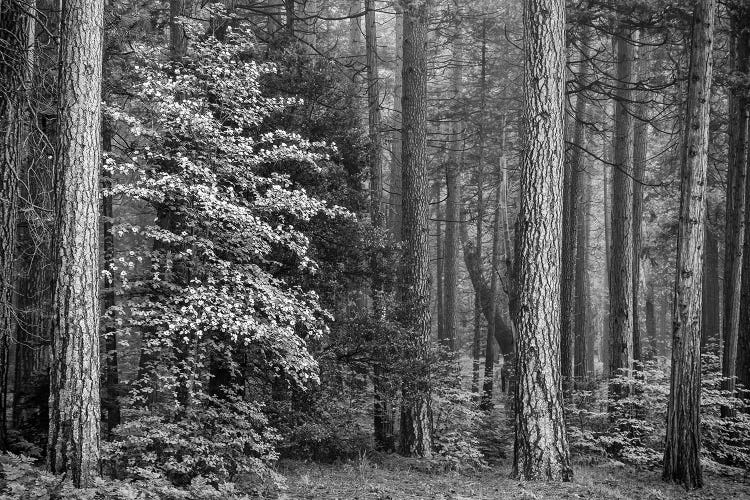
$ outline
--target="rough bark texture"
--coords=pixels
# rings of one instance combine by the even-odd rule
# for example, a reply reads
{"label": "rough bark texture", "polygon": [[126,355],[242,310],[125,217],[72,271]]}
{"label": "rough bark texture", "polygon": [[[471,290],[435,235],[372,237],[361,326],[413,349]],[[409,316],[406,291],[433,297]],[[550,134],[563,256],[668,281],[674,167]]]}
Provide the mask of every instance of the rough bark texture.
{"label": "rough bark texture", "polygon": [[672,364],[663,475],[665,480],[679,482],[689,489],[701,487],[703,483],[700,459],[700,404],[701,382],[700,341],[702,281],[702,264],[705,224],[705,189],[708,154],[709,120],[714,18],[716,6],[715,0],[696,0],[693,14],[691,52],[684,141],[682,148],[681,197],[678,237],[677,270],[675,286]]}
{"label": "rough bark texture", "polygon": [[571,480],[572,476],[563,412],[559,356],[560,352],[560,245],[562,226],[562,188],[564,143],[563,132],[565,68],[565,6],[563,0],[527,0],[524,5],[524,35],[525,43],[523,152],[521,162],[521,195],[518,225],[519,232],[518,279],[518,309],[515,316],[517,331],[516,342],[517,374],[514,459],[513,476],[523,479]]}
{"label": "rough bark texture", "polygon": [[[733,90],[735,101],[735,115],[730,116],[730,128],[735,141],[730,144],[731,162],[728,170],[740,178],[733,185],[736,190],[734,198],[739,206],[733,206],[734,224],[740,224],[737,233],[732,236],[741,242],[734,241],[734,265],[731,276],[725,276],[725,280],[729,279],[732,293],[732,313],[737,313],[737,308],[741,309],[736,317],[732,316],[731,330],[725,333],[730,340],[725,342],[723,373],[725,377],[735,377],[747,387],[750,387],[750,307],[746,306],[750,301],[750,221],[747,217],[746,205],[750,192],[750,185],[747,181],[747,176],[750,165],[750,136],[750,98],[747,93],[748,87],[746,78],[744,84]],[[735,70],[747,76],[750,72],[750,5],[745,4],[735,4],[732,13],[734,32],[736,34],[735,57]],[[734,392],[734,378],[730,378],[725,388]],[[737,260],[742,261],[740,272],[738,268]],[[737,287],[737,281],[741,281],[741,291]],[[723,409],[724,414],[732,414],[727,409]],[[730,213],[728,209],[727,216],[729,224]]]}
{"label": "rough bark texture", "polygon": [[6,429],[8,368],[10,348],[14,336],[15,322],[14,302],[15,262],[19,184],[22,167],[22,139],[24,134],[25,102],[30,73],[30,45],[33,41],[32,1],[24,0],[7,0],[0,3],[0,100],[0,184],[0,450],[5,450],[7,443]]}
{"label": "rough bark texture", "polygon": [[403,85],[402,108],[403,116],[402,191],[402,228],[404,251],[401,288],[402,324],[412,333],[407,342],[405,359],[412,363],[415,373],[404,382],[400,432],[401,450],[404,455],[431,457],[432,414],[430,396],[429,367],[426,362],[430,338],[430,314],[428,198],[426,115],[426,59],[428,8],[427,0],[403,1]]}
{"label": "rough bark texture", "polygon": [[[633,202],[633,117],[630,113],[628,104],[634,99],[632,89],[634,58],[634,48],[632,40],[632,29],[619,26],[614,41],[617,57],[617,88],[615,92],[615,122],[613,152],[611,225],[612,237],[609,279],[610,299],[610,342],[609,373],[611,377],[620,374],[623,369],[629,372],[632,367],[633,305],[633,231],[632,218]],[[624,391],[628,388],[612,387],[612,396]]]}
{"label": "rough bark texture", "polygon": [[99,431],[100,410],[99,387],[99,266],[98,251],[99,229],[99,173],[101,162],[101,89],[103,1],[67,0],[62,4],[61,27],[57,156],[55,160],[56,182],[56,277],[53,320],[50,413],[47,458],[49,469],[56,473],[69,473],[76,487],[91,487],[99,471]]}

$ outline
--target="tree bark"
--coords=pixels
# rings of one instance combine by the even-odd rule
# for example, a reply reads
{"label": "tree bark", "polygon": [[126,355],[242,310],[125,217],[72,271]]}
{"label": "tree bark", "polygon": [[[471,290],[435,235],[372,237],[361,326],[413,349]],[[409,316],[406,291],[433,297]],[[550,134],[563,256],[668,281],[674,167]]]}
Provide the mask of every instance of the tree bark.
{"label": "tree bark", "polygon": [[[445,281],[444,285],[445,297],[445,313],[444,322],[446,347],[452,352],[456,352],[458,289],[458,263],[461,208],[461,184],[460,180],[461,168],[458,151],[460,140],[460,131],[456,116],[452,121],[450,154],[446,168],[446,184],[447,188],[446,211],[446,220],[444,261]],[[462,73],[460,64],[455,64],[452,70],[451,79],[451,89],[452,99],[458,99],[461,88]],[[456,40],[453,45],[453,59],[460,59],[461,49]]]}
{"label": "tree bark", "polygon": [[[620,25],[614,39],[617,57],[616,71],[617,87],[615,94],[615,122],[613,151],[612,196],[611,223],[612,237],[609,284],[610,292],[610,377],[621,375],[623,371],[628,375],[632,367],[633,351],[633,222],[633,143],[634,121],[629,109],[629,103],[633,101],[632,83],[633,79],[634,52],[632,29]],[[612,384],[611,396],[625,395],[629,388]]]}
{"label": "tree bark", "polygon": [[521,198],[518,222],[519,252],[517,261],[519,306],[516,315],[516,372],[518,379],[516,391],[515,439],[513,476],[527,480],[541,479],[569,481],[573,478],[564,421],[559,357],[560,351],[560,299],[562,208],[562,188],[564,145],[563,129],[565,80],[565,2],[561,0],[527,0],[524,5],[524,35],[525,43],[523,152],[521,162]]}
{"label": "tree bark", "polygon": [[710,95],[712,72],[712,54],[714,21],[716,6],[715,0],[696,0],[693,16],[689,79],[684,141],[682,148],[682,171],[680,217],[678,235],[677,270],[675,284],[673,346],[663,478],[668,481],[679,482],[689,489],[702,487],[703,483],[700,459],[700,408],[701,380],[700,339],[703,247],[706,215],[705,189],[708,154]]}
{"label": "tree bark", "polygon": [[401,287],[401,318],[403,325],[411,334],[406,343],[405,359],[412,365],[414,373],[404,382],[400,432],[401,451],[404,455],[431,457],[432,426],[431,391],[429,376],[428,354],[430,338],[430,316],[428,195],[426,115],[427,73],[426,63],[428,8],[428,0],[410,0],[402,2],[403,14],[403,94],[402,99],[403,123],[402,184],[403,188],[402,227],[404,252]]}
{"label": "tree bark", "polygon": [[[572,144],[566,163],[568,181],[564,187],[564,204],[561,300],[561,373],[564,385],[572,380],[572,376],[581,377],[585,374],[585,299],[583,295],[585,282],[585,249],[578,249],[579,244],[586,244],[579,235],[585,215],[581,208],[582,199],[581,184],[586,173],[582,149],[586,149],[586,135],[585,124],[587,107],[583,92],[579,91],[576,96]],[[581,44],[583,48],[580,55],[579,72],[579,86],[584,89],[588,82],[589,64],[588,36],[584,34]]]}
{"label": "tree bark", "polygon": [[170,54],[173,59],[178,61],[187,55],[188,39],[183,25],[183,21],[178,18],[183,17],[188,17],[192,12],[192,0],[170,0]]}
{"label": "tree bark", "polygon": [[[105,367],[103,381],[104,388],[103,407],[106,411],[107,432],[111,432],[113,428],[120,424],[121,416],[119,400],[119,384],[117,338],[113,318],[109,317],[106,323],[104,340],[105,344]],[[112,269],[115,263],[114,257],[113,212],[113,202],[111,194],[105,194],[102,198],[102,246],[104,261],[104,269],[109,272],[105,275],[102,305],[104,314],[110,316],[116,304],[116,298],[114,276]],[[111,125],[105,121],[102,125],[103,150],[110,153],[112,149],[112,134]],[[113,187],[111,171],[105,168],[102,173],[103,180],[102,187],[108,190]]]}
{"label": "tree bark", "polygon": [[57,156],[55,160],[56,182],[56,274],[53,323],[50,410],[47,461],[50,471],[56,473],[70,473],[75,487],[92,487],[99,472],[100,407],[99,390],[99,261],[98,257],[99,231],[99,174],[101,162],[101,94],[103,1],[68,0],[62,4],[61,27]]}
{"label": "tree bark", "polygon": [[711,230],[707,228],[705,234],[705,248],[703,260],[702,301],[702,308],[701,349],[705,351],[710,343],[717,346],[721,336],[720,314],[719,253],[718,240]]}
{"label": "tree bark", "polygon": [[[725,321],[722,373],[726,380],[722,387],[734,395],[736,379],[750,388],[750,307],[745,306],[750,302],[750,221],[747,216],[747,201],[750,196],[750,183],[746,182],[750,164],[750,99],[747,94],[747,83],[740,82],[732,88],[730,99],[734,106],[730,107],[730,151],[728,171],[733,180],[727,180],[727,188],[732,190],[732,196],[727,192],[727,204],[733,199],[733,205],[727,208],[727,257],[732,266],[725,265],[725,303],[727,307]],[[733,68],[737,73],[746,77],[750,72],[750,6],[734,3],[731,12],[734,56]],[[732,408],[722,407],[722,416],[732,416],[735,412]]]}
{"label": "tree bark", "polygon": [[[633,293],[632,303],[633,317],[633,361],[640,363],[643,359],[640,320],[639,296],[640,292],[642,232],[643,196],[643,183],[645,175],[647,157],[648,111],[645,92],[639,90],[637,97],[638,102],[634,122],[633,165],[633,213],[632,217],[633,251],[632,285]],[[639,54],[638,65],[638,77],[640,81],[645,81],[647,76],[647,62],[643,56]]]}
{"label": "tree bark", "polygon": [[34,2],[27,0],[6,0],[0,4],[0,46],[3,50],[0,62],[0,133],[2,140],[0,144],[0,378],[0,450],[7,449],[7,403],[10,347],[14,340],[15,320],[14,294],[18,204],[19,200],[19,180],[23,166],[23,140],[26,130],[26,94],[29,90],[33,60],[34,23],[33,18]]}
{"label": "tree bark", "polygon": [[401,103],[402,97],[403,43],[403,12],[400,6],[400,1],[394,2],[395,18],[395,64],[394,73],[392,126],[393,132],[391,136],[391,158],[389,188],[389,225],[395,241],[401,241],[401,230],[402,200],[401,195],[402,185],[402,171],[401,167],[402,155],[402,107]]}
{"label": "tree bark", "polygon": [[[485,134],[484,117],[486,86],[486,45],[483,40],[480,83],[480,112],[478,136],[477,187],[476,218],[476,236],[475,251],[479,275],[482,276],[483,258],[484,208],[484,146]],[[481,345],[482,335],[482,314],[481,310],[482,300],[481,294],[475,288],[474,301],[474,333],[472,345],[472,394],[478,394],[479,390]],[[489,299],[494,303],[494,296]],[[490,317],[495,316],[491,313]]]}

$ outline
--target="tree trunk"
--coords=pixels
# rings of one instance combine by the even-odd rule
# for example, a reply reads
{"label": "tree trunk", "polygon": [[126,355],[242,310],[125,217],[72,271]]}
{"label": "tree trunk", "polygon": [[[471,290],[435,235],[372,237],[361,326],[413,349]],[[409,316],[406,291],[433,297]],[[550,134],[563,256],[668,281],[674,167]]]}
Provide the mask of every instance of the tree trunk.
{"label": "tree trunk", "polygon": [[[612,244],[611,207],[611,188],[609,170],[610,166],[605,164],[603,172],[603,212],[605,235],[605,271],[604,275],[606,296],[606,307],[603,308],[604,319],[602,323],[602,331],[600,349],[600,355],[602,362],[603,377],[610,377],[611,338],[610,319],[611,298],[610,287],[610,283]],[[602,148],[607,152],[607,145]],[[606,153],[604,158],[607,159]]]}
{"label": "tree trunk", "polygon": [[[496,173],[500,180],[500,184],[496,190],[493,231],[490,290],[490,314],[488,318],[488,326],[485,347],[485,361],[482,398],[482,405],[485,410],[492,410],[492,402],[494,381],[495,337],[498,325],[495,319],[498,312],[498,299],[500,264],[500,245],[503,240],[501,224],[502,220],[502,214],[501,201],[504,196],[506,180],[505,135],[505,117],[503,114],[500,125],[500,146],[501,156],[497,164]],[[483,24],[483,35],[485,32],[486,24]],[[505,253],[509,251],[506,246]]]}
{"label": "tree trunk", "polygon": [[103,1],[67,0],[63,5],[61,27],[58,124],[59,128],[55,166],[57,185],[55,245],[57,257],[52,345],[50,416],[47,463],[53,473],[70,473],[75,487],[92,487],[99,470],[99,261],[98,257],[99,221],[99,173],[101,162],[101,93]]}
{"label": "tree trunk", "polygon": [[702,307],[701,349],[705,350],[709,344],[717,346],[721,336],[719,290],[719,254],[718,241],[713,232],[707,228],[705,234],[705,248],[703,260]]}
{"label": "tree trunk", "polygon": [[[643,360],[640,324],[640,311],[639,304],[641,269],[642,225],[643,201],[643,183],[645,175],[647,156],[648,112],[645,92],[641,91],[638,95],[638,101],[634,126],[633,165],[633,202],[632,227],[633,241],[632,280],[633,296],[632,300],[633,320],[633,360],[639,363]],[[638,68],[638,77],[640,81],[646,81],[647,63],[645,57],[639,55]]]}
{"label": "tree trunk", "polygon": [[663,476],[665,480],[679,482],[689,489],[701,487],[703,483],[700,459],[700,405],[701,383],[700,338],[702,280],[702,265],[705,223],[705,189],[708,154],[710,95],[712,68],[713,29],[716,5],[715,0],[696,0],[693,18],[690,66],[684,141],[682,148],[682,171],[680,217],[678,233],[677,274],[675,282],[672,365]]}
{"label": "tree trunk", "polygon": [[527,480],[543,479],[569,481],[572,476],[563,412],[559,357],[560,351],[560,300],[562,205],[562,188],[564,145],[563,129],[565,80],[565,3],[561,0],[526,0],[524,12],[525,66],[524,75],[524,119],[523,152],[521,162],[521,199],[518,223],[519,253],[517,261],[519,306],[516,315],[517,334],[516,339],[517,374],[514,459],[513,476]]}
{"label": "tree trunk", "polygon": [[575,272],[574,361],[574,376],[576,380],[583,381],[590,375],[593,364],[593,345],[589,341],[587,333],[589,329],[589,287],[588,276],[589,258],[588,254],[590,222],[589,212],[590,196],[590,180],[589,175],[585,170],[584,165],[580,164],[577,171],[579,178],[579,193],[578,214],[577,218],[579,226],[577,234]]}
{"label": "tree trunk", "polygon": [[[114,318],[108,317],[104,335],[105,349],[105,367],[103,381],[104,389],[103,406],[106,411],[107,432],[111,432],[113,428],[120,424],[121,415],[119,401],[119,384],[117,338],[115,333]],[[116,305],[116,298],[114,276],[112,270],[115,264],[114,255],[113,214],[112,194],[105,194],[102,198],[102,246],[104,261],[104,269],[109,272],[105,275],[102,306],[104,314],[108,316],[114,314],[113,309]],[[112,134],[111,125],[105,121],[102,125],[103,150],[110,153],[112,149]],[[103,187],[106,191],[112,188],[112,176],[110,170],[106,168],[103,171]]]}
{"label": "tree trunk", "polygon": [[[750,185],[747,181],[750,149],[750,99],[747,95],[747,85],[740,84],[732,89],[730,99],[734,106],[730,108],[730,152],[728,170],[730,178],[727,182],[727,204],[733,201],[732,207],[727,207],[726,259],[725,270],[725,318],[724,343],[722,373],[726,379],[722,387],[734,395],[736,379],[750,388],[750,307],[744,307],[750,300],[750,221],[747,216],[747,201],[750,194]],[[747,76],[750,72],[750,6],[735,4],[730,12],[732,20],[733,50],[733,70]],[[732,416],[735,412],[732,408],[722,407],[722,416]]]}
{"label": "tree trunk", "polygon": [[411,335],[407,342],[405,359],[413,367],[413,374],[404,381],[400,431],[401,451],[404,455],[431,457],[432,417],[428,357],[430,337],[430,316],[428,195],[426,115],[427,73],[426,63],[428,6],[428,0],[411,0],[402,2],[403,13],[403,94],[402,99],[403,121],[402,183],[403,189],[402,227],[404,252],[401,287],[401,318],[403,325]]}
{"label": "tree trunk", "polygon": [[178,18],[189,16],[192,12],[192,0],[170,0],[170,51],[171,57],[175,60],[180,60],[187,55],[188,39],[182,21]]}
{"label": "tree trunk", "polygon": [[[585,372],[585,303],[578,304],[583,300],[585,273],[584,265],[585,249],[577,248],[581,240],[579,232],[582,228],[582,212],[581,208],[582,194],[580,190],[581,182],[586,174],[582,148],[586,148],[586,133],[585,129],[586,111],[586,102],[583,92],[578,92],[576,96],[575,119],[573,126],[573,142],[566,163],[566,174],[567,182],[564,186],[562,270],[561,282],[561,373],[564,385],[570,382],[575,372],[581,373]],[[588,82],[589,62],[588,38],[586,34],[580,44],[585,48],[580,53],[581,61],[579,65],[579,86],[584,89]]]}
{"label": "tree trunk", "polygon": [[25,93],[29,91],[33,59],[34,21],[32,17],[34,6],[30,0],[6,0],[0,4],[0,44],[3,50],[0,66],[0,132],[2,139],[0,146],[0,230],[0,451],[7,448],[7,404],[10,346],[13,340],[16,323],[14,305],[15,261],[19,186],[18,182],[23,166],[23,137],[26,131],[25,122],[27,118]]}
{"label": "tree trunk", "polygon": [[436,180],[432,186],[433,194],[432,199],[435,206],[436,232],[435,242],[436,250],[436,293],[437,331],[439,343],[447,349],[451,351],[451,345],[447,338],[445,326],[445,262],[444,255],[445,243],[443,239],[442,228],[442,221],[444,214],[441,208],[441,183]]}
{"label": "tree trunk", "polygon": [[[612,204],[611,222],[612,236],[610,271],[610,378],[624,373],[629,374],[632,367],[633,351],[633,231],[633,130],[634,121],[629,109],[629,103],[633,101],[632,84],[633,80],[634,50],[631,28],[620,26],[614,39],[617,57],[617,88],[615,92],[615,122],[613,151]],[[612,384],[611,396],[626,395],[628,388]]]}
{"label": "tree trunk", "polygon": [[402,87],[403,51],[403,12],[400,6],[400,2],[396,0],[394,4],[395,16],[395,60],[393,94],[393,102],[391,148],[391,159],[389,187],[389,225],[395,241],[401,241],[402,200],[401,195],[402,185],[402,171],[401,167],[402,155]]}
{"label": "tree trunk", "polygon": [[[460,131],[456,116],[452,122],[450,153],[446,169],[446,184],[447,188],[445,246],[444,261],[445,281],[444,285],[445,295],[445,313],[444,322],[446,347],[454,354],[457,348],[456,343],[457,333],[458,269],[459,240],[461,209],[461,184],[460,180],[461,168],[459,161],[460,156],[457,151],[460,143]],[[456,64],[452,69],[451,80],[451,92],[453,100],[458,99],[461,88],[462,73],[460,65]],[[453,58],[459,61],[461,52],[458,41],[453,43]]]}
{"label": "tree trunk", "polygon": [[645,359],[654,360],[659,355],[658,342],[658,336],[656,312],[656,301],[655,296],[653,270],[648,274],[646,286],[645,308],[646,320],[646,332],[649,342],[649,351],[647,356],[644,356]]}
{"label": "tree trunk", "polygon": [[[484,145],[485,135],[484,118],[486,83],[486,45],[483,40],[480,83],[480,112],[478,138],[477,192],[476,219],[476,238],[475,249],[479,275],[483,275],[483,267],[484,203]],[[481,345],[482,335],[482,314],[481,309],[482,299],[481,294],[475,288],[474,301],[474,333],[472,345],[472,394],[478,394],[479,390]],[[495,300],[492,295],[490,299],[492,304]],[[489,316],[494,317],[494,313]]]}

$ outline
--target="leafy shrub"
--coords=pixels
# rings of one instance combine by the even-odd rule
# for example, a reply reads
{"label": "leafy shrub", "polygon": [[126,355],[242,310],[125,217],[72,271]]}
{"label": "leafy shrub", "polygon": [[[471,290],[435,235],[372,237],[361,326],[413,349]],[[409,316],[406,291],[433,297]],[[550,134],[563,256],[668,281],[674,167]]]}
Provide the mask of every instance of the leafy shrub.
{"label": "leafy shrub", "polygon": [[[646,362],[642,370],[634,371],[631,376],[621,375],[611,380],[617,385],[630,388],[628,396],[617,400],[607,398],[609,380],[592,381],[586,387],[578,387],[566,408],[569,441],[573,451],[584,455],[606,457],[641,466],[653,468],[661,465],[663,459],[664,441],[666,433],[666,416],[670,384],[668,366],[662,361]],[[747,401],[741,397],[733,397],[720,387],[725,379],[720,375],[718,357],[710,351],[703,355],[703,365],[701,411],[702,461],[707,469],[729,473],[737,473],[742,470],[750,470],[750,415],[747,411]],[[735,417],[721,418],[721,407],[737,408]],[[744,393],[740,386],[737,394]]]}

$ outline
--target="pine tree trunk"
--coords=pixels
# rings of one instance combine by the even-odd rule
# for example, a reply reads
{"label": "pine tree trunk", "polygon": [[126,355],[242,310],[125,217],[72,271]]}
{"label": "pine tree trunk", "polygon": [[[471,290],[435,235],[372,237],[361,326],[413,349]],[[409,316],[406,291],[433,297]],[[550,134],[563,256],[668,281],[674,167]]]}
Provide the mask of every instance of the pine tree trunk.
{"label": "pine tree trunk", "polygon": [[428,353],[430,338],[430,315],[428,195],[426,115],[427,73],[426,65],[428,0],[410,0],[402,3],[403,13],[403,85],[402,108],[403,112],[402,195],[402,229],[404,249],[401,289],[401,322],[411,335],[407,340],[405,359],[413,367],[413,373],[404,381],[400,431],[401,453],[408,456],[431,457],[432,426],[431,391],[429,376]]}
{"label": "pine tree trunk", "polygon": [[[634,48],[632,38],[632,29],[622,26],[617,29],[614,41],[617,57],[616,71],[615,112],[615,121],[613,155],[611,223],[612,237],[609,286],[610,290],[610,377],[631,373],[633,355],[633,222],[633,147],[634,121],[628,104],[633,101],[634,94],[632,90],[634,58]],[[629,388],[612,384],[611,396],[625,395]]]}
{"label": "pine tree trunk", "polygon": [[179,60],[186,56],[188,44],[188,39],[181,20],[178,18],[189,16],[192,11],[192,0],[170,0],[170,54],[174,60]]}
{"label": "pine tree trunk", "polygon": [[[111,432],[113,428],[120,424],[121,416],[119,401],[119,384],[117,338],[113,318],[109,317],[107,321],[104,338],[105,346],[104,354],[105,366],[103,381],[104,389],[103,406],[106,412],[107,431]],[[107,194],[102,197],[102,246],[104,261],[104,269],[109,272],[104,281],[104,285],[102,305],[104,314],[108,314],[116,305],[116,298],[114,276],[112,270],[115,264],[114,255],[113,214],[113,202],[111,194]],[[102,125],[103,150],[107,152],[112,152],[112,134],[111,125],[105,121]],[[111,172],[105,168],[102,173],[104,189],[111,189],[113,184]]]}
{"label": "pine tree trunk", "polygon": [[561,0],[526,0],[524,12],[525,66],[524,77],[524,128],[521,167],[521,201],[518,221],[519,253],[517,258],[519,307],[516,316],[517,334],[516,338],[517,374],[514,459],[513,476],[526,480],[541,479],[569,481],[572,476],[563,412],[560,367],[560,299],[562,208],[562,188],[564,145],[563,129],[565,80],[565,2]]}
{"label": "pine tree trunk", "polygon": [[436,294],[437,330],[438,340],[441,345],[450,350],[451,348],[446,335],[445,322],[445,261],[444,257],[445,241],[443,240],[442,221],[445,216],[442,210],[441,195],[441,183],[437,180],[432,183],[432,203],[435,207],[435,219],[436,235],[435,239],[436,253],[436,281],[435,285]]}
{"label": "pine tree trunk", "polygon": [[658,346],[658,334],[656,312],[656,301],[655,297],[653,271],[648,276],[648,280],[646,284],[645,310],[646,318],[646,333],[649,343],[649,351],[647,356],[644,356],[645,359],[654,360],[659,353]]}
{"label": "pine tree trunk", "polygon": [[58,118],[59,128],[55,165],[57,184],[55,247],[57,255],[53,321],[50,414],[47,461],[50,470],[55,473],[69,473],[76,487],[92,487],[99,470],[99,419],[100,415],[99,382],[99,269],[98,249],[99,231],[99,173],[101,162],[101,93],[103,1],[68,0],[62,4]]}
{"label": "pine tree trunk", "polygon": [[[458,291],[458,266],[460,222],[461,212],[461,184],[460,180],[461,166],[459,162],[460,132],[456,117],[452,122],[450,153],[446,168],[446,184],[447,188],[445,246],[444,260],[445,280],[444,286],[445,294],[445,313],[444,322],[446,347],[452,352],[456,352]],[[461,89],[462,74],[460,65],[456,64],[452,69],[451,80],[451,93],[453,99],[457,99]],[[453,43],[453,60],[460,60],[461,49],[457,41]]]}
{"label": "pine tree trunk", "polygon": [[[586,324],[586,300],[585,291],[586,269],[586,248],[579,247],[587,244],[587,235],[583,235],[585,213],[587,200],[583,192],[585,188],[582,183],[587,181],[582,149],[587,147],[585,124],[587,117],[587,103],[583,92],[578,92],[576,97],[575,120],[573,127],[573,144],[567,158],[566,167],[570,178],[565,198],[568,202],[564,210],[567,221],[563,220],[563,262],[561,296],[561,371],[564,385],[573,376],[582,380],[585,376]],[[584,87],[588,84],[589,64],[588,34],[586,32],[581,42],[582,47],[578,78],[580,87]]]}
{"label": "pine tree trunk", "polygon": [[389,225],[395,241],[401,241],[402,200],[401,196],[402,186],[402,173],[401,169],[402,153],[402,83],[403,55],[403,12],[400,6],[400,2],[396,1],[394,5],[395,15],[395,60],[393,94],[392,132],[391,139],[391,159],[389,185]]}
{"label": "pine tree trunk", "polygon": [[[750,99],[747,94],[747,87],[741,84],[734,88],[730,97],[734,104],[729,122],[730,134],[730,160],[728,171],[734,178],[732,184],[728,179],[727,188],[732,187],[732,198],[727,192],[727,204],[731,197],[734,201],[733,207],[727,207],[727,258],[731,258],[732,267],[725,266],[725,302],[728,306],[726,320],[722,371],[727,380],[722,387],[734,394],[735,388],[735,378],[750,388],[750,307],[745,306],[750,303],[750,220],[747,216],[747,201],[750,196],[750,183],[746,181],[750,164]],[[750,6],[734,4],[731,12],[732,22],[732,33],[736,40],[734,46],[734,70],[745,75],[750,74]],[[722,415],[731,416],[735,412],[729,408],[722,408]],[[729,231],[734,231],[731,237]]]}
{"label": "pine tree trunk", "polygon": [[[476,212],[476,237],[475,248],[477,264],[480,276],[483,276],[483,246],[484,224],[484,144],[485,136],[484,117],[486,86],[486,47],[483,42],[480,83],[480,112],[478,138],[477,192]],[[472,394],[479,394],[480,364],[482,332],[482,300],[481,293],[475,289],[474,299],[474,333],[472,345]],[[492,295],[490,299],[492,304],[495,299]],[[489,316],[494,317],[494,313]]]}
{"label": "pine tree trunk", "polygon": [[[646,168],[647,155],[648,111],[645,92],[640,91],[637,97],[638,101],[634,126],[633,165],[633,212],[632,216],[633,252],[632,286],[633,290],[632,306],[633,314],[633,360],[639,363],[643,361],[641,332],[640,327],[640,309],[639,305],[641,266],[642,229],[643,197],[643,184]],[[639,81],[645,81],[648,75],[646,70],[647,66],[645,57],[639,55],[638,68]]]}
{"label": "pine tree trunk", "polygon": [[701,347],[704,352],[709,344],[717,346],[720,339],[721,330],[720,326],[720,304],[719,299],[720,295],[719,272],[719,252],[718,241],[712,231],[706,228],[705,239],[705,248],[703,260],[702,307]]}
{"label": "pine tree trunk", "polygon": [[576,380],[583,381],[591,374],[593,365],[593,345],[589,340],[589,289],[588,274],[589,258],[588,254],[590,222],[589,212],[590,196],[590,179],[582,164],[578,170],[579,184],[578,223],[575,270],[575,288],[574,367],[574,376]]}
{"label": "pine tree trunk", "polygon": [[715,0],[696,0],[693,16],[689,79],[684,141],[682,148],[681,202],[678,235],[677,272],[675,283],[674,322],[671,377],[663,476],[665,480],[679,482],[689,489],[701,487],[703,483],[700,459],[700,408],[701,380],[700,339],[703,247],[706,216],[705,189],[708,154],[710,96],[712,73],[712,54],[714,21],[716,6]]}
{"label": "pine tree trunk", "polygon": [[[610,377],[611,337],[610,319],[611,300],[610,285],[612,242],[611,211],[611,177],[609,174],[609,165],[605,165],[603,173],[603,212],[605,235],[605,271],[604,275],[606,295],[606,303],[603,311],[604,319],[602,323],[602,331],[600,349],[600,356],[602,361],[603,377]],[[607,151],[606,144],[603,149]]]}
{"label": "pine tree trunk", "polygon": [[7,448],[7,405],[10,347],[14,340],[14,331],[16,326],[14,301],[15,261],[18,223],[19,185],[24,159],[22,142],[27,128],[25,124],[28,118],[25,104],[25,94],[29,89],[31,73],[34,22],[32,16],[34,5],[30,0],[7,0],[0,3],[0,44],[3,50],[0,60],[0,138],[0,217],[0,451]]}

